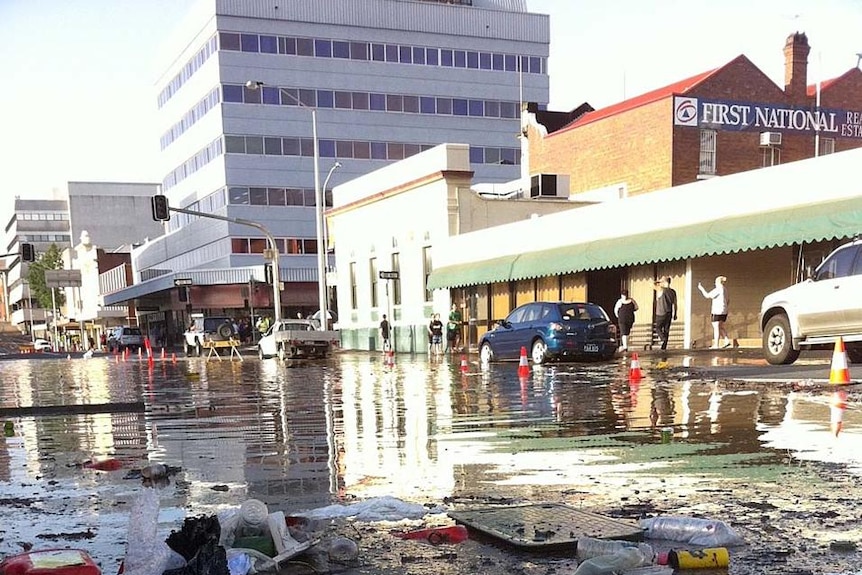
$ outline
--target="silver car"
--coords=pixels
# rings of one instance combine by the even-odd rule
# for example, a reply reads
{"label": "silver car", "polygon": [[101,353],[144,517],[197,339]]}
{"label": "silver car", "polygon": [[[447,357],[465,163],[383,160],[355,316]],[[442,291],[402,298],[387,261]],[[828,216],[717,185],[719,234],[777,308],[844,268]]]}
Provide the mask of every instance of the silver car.
{"label": "silver car", "polygon": [[847,357],[854,363],[862,362],[862,306],[859,296],[862,291],[862,240],[855,240],[836,249],[816,268],[810,278],[802,282],[767,295],[761,304],[761,322],[763,351],[768,362],[772,364],[789,364],[795,361],[803,348],[827,347],[833,345],[839,336],[846,344]]}
{"label": "silver car", "polygon": [[107,338],[106,342],[109,352],[117,351],[121,352],[127,349],[136,351],[144,345],[144,340],[142,332],[139,327],[129,326],[119,326],[112,329]]}

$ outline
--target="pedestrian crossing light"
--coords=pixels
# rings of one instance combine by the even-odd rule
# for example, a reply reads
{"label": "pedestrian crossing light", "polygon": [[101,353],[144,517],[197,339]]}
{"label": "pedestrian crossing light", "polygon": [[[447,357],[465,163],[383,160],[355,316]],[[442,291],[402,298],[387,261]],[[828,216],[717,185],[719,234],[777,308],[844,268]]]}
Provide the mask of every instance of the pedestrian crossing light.
{"label": "pedestrian crossing light", "polygon": [[265,280],[267,284],[272,284],[274,280],[272,264],[268,263],[264,265],[264,272]]}
{"label": "pedestrian crossing light", "polygon": [[170,212],[168,198],[162,194],[152,196],[152,216],[155,221],[166,221],[170,220]]}
{"label": "pedestrian crossing light", "polygon": [[34,262],[36,258],[35,255],[35,250],[33,244],[29,243],[21,243],[21,259],[25,262]]}

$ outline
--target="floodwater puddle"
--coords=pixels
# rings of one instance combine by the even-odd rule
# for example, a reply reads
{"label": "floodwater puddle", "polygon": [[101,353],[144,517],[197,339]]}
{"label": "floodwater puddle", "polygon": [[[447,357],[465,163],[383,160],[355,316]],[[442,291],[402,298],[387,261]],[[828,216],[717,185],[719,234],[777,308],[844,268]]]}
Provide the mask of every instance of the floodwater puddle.
{"label": "floodwater puddle", "polygon": [[[123,556],[129,505],[143,487],[135,471],[155,461],[181,469],[161,493],[160,532],[166,534],[187,516],[214,513],[257,497],[275,510],[298,511],[323,506],[344,495],[366,498],[388,495],[422,502],[464,497],[533,499],[549,486],[589,505],[595,493],[635,503],[639,492],[662,489],[672,477],[675,498],[686,491],[731,489],[737,481],[811,481],[806,465],[841,465],[862,476],[862,454],[854,446],[862,437],[862,416],[852,400],[758,386],[725,388],[717,383],[681,377],[677,366],[646,364],[644,378],[632,382],[624,362],[534,368],[528,377],[518,377],[516,364],[471,365],[462,373],[457,356],[430,363],[425,356],[397,356],[394,366],[376,354],[344,353],[329,361],[287,366],[275,360],[207,361],[200,359],[120,362],[113,358],[6,361],[0,371],[0,407],[143,403],[143,410],[4,416],[6,435],[0,439],[0,508],[4,517],[0,557],[20,552],[23,544],[83,547],[110,573]],[[118,469],[101,471],[85,463],[116,459]]]}

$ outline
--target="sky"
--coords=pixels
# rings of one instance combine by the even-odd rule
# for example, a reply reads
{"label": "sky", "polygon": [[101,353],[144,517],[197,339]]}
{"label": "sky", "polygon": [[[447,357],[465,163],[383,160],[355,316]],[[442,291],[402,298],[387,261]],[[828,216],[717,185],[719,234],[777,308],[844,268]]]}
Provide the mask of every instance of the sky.
{"label": "sky", "polygon": [[[158,162],[160,131],[156,111],[156,79],[160,72],[158,55],[195,0],[0,0],[0,74],[5,86],[0,92],[0,171],[0,210],[12,207],[1,202],[15,197],[46,198],[70,181],[158,182],[163,178]],[[862,0],[527,0],[529,10],[550,15],[550,110],[569,110],[587,101],[597,109],[722,65],[743,53],[777,83],[783,86],[783,42],[791,32],[806,31],[812,48],[809,63],[809,82],[836,76],[855,66],[862,46]]]}

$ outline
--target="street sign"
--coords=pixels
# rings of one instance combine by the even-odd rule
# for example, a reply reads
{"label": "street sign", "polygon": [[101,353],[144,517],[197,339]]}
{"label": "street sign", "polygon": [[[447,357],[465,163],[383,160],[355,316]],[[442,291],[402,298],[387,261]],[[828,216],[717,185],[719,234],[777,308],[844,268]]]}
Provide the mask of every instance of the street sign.
{"label": "street sign", "polygon": [[178,287],[186,286],[190,286],[193,285],[193,280],[190,278],[177,278],[175,279],[174,280],[174,285]]}
{"label": "street sign", "polygon": [[80,270],[45,270],[44,274],[46,287],[51,288],[74,287],[81,287],[82,283]]}
{"label": "street sign", "polygon": [[395,280],[399,279],[399,271],[379,271],[379,278],[387,280]]}

